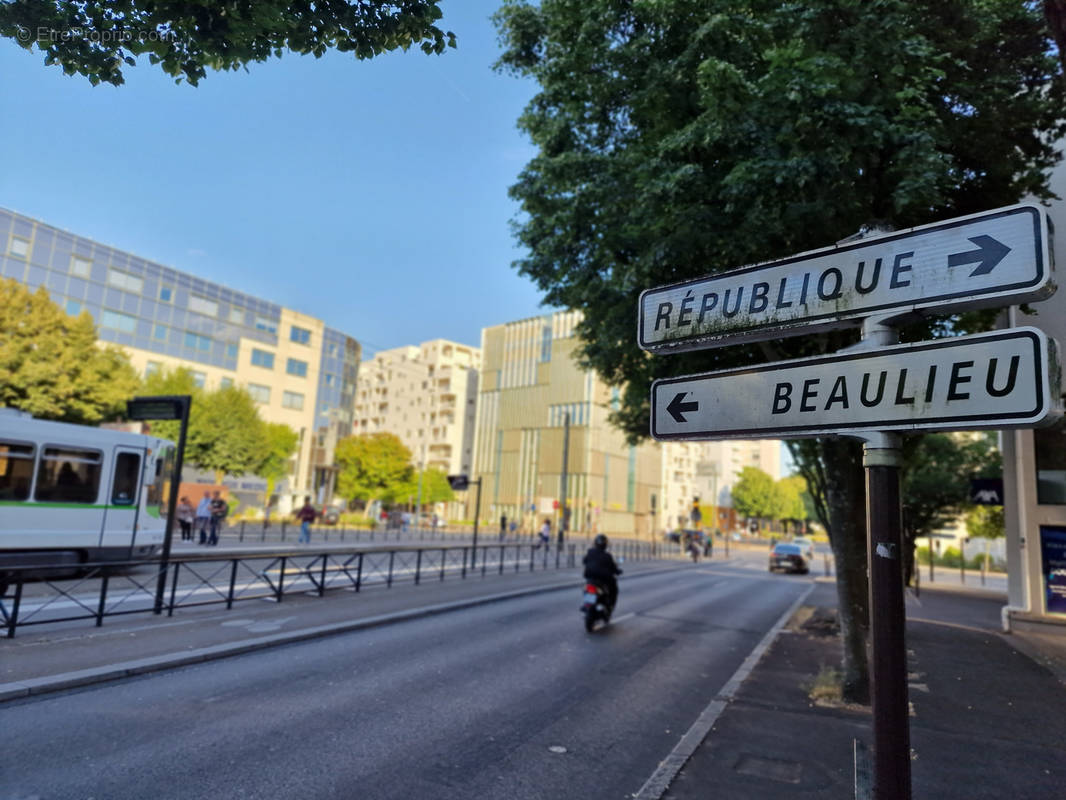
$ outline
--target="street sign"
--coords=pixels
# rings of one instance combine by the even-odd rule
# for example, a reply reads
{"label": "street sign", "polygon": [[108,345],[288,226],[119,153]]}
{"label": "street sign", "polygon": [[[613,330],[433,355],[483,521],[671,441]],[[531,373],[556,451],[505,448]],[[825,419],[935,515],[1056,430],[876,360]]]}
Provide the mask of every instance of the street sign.
{"label": "street sign", "polygon": [[1022,204],[861,240],[642,292],[639,305],[638,343],[641,348],[655,352],[676,352],[859,325],[862,317],[885,315],[896,317],[1035,301],[1053,294],[1047,216],[1037,204]]}
{"label": "street sign", "polygon": [[450,487],[453,491],[464,491],[468,489],[469,485],[469,479],[467,475],[463,474],[457,475],[448,475],[447,477]]}
{"label": "street sign", "polygon": [[1004,504],[1004,490],[1002,478],[975,478],[970,480],[970,502],[979,505],[989,505],[1000,506]]}
{"label": "street sign", "polygon": [[865,350],[656,381],[652,387],[652,436],[659,440],[685,439],[774,438],[844,435],[864,430],[899,431],[1029,427],[1050,423],[1060,414],[1058,364],[1054,341],[1039,329],[1025,327],[966,336]]}
{"label": "street sign", "polygon": [[181,420],[190,402],[190,397],[186,395],[178,396],[164,396],[136,397],[127,401],[127,418],[131,420],[143,421],[156,420]]}

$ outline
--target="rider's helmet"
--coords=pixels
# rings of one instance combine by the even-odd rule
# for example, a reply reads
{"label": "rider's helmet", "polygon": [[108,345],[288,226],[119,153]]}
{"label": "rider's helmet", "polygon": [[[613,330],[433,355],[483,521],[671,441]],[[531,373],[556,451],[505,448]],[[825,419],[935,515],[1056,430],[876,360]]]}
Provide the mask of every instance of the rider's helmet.
{"label": "rider's helmet", "polygon": [[606,550],[608,546],[608,538],[602,534],[598,534],[595,538],[593,543],[595,547],[601,550]]}

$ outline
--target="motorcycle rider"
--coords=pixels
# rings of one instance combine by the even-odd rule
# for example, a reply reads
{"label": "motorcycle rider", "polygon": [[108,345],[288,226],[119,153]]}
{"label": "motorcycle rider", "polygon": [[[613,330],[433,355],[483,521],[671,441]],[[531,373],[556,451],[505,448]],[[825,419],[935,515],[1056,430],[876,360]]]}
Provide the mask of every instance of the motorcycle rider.
{"label": "motorcycle rider", "polygon": [[603,586],[607,591],[608,615],[612,612],[618,597],[617,582],[615,576],[623,573],[614,560],[612,555],[607,552],[608,540],[605,535],[599,534],[594,538],[593,546],[587,552],[583,560],[584,568],[584,579]]}

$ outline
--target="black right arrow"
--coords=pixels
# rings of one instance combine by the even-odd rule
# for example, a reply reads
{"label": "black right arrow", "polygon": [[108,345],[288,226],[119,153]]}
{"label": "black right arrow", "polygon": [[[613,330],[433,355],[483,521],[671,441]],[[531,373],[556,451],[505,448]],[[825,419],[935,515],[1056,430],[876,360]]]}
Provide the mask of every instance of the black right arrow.
{"label": "black right arrow", "polygon": [[690,412],[697,411],[699,406],[697,402],[692,402],[686,403],[682,402],[684,398],[688,393],[682,392],[676,395],[667,407],[667,410],[677,423],[684,423],[688,420],[682,415],[685,412]]}
{"label": "black right arrow", "polygon": [[986,234],[969,238],[979,249],[961,253],[951,254],[948,258],[948,267],[964,266],[980,261],[979,265],[970,273],[970,277],[987,274],[992,271],[1005,256],[1010,252],[1010,248]]}

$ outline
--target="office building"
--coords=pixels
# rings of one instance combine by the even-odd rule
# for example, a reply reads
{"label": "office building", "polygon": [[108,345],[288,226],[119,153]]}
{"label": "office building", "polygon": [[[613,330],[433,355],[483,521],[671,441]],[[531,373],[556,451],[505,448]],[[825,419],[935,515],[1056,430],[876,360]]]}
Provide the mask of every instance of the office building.
{"label": "office building", "polygon": [[[331,497],[334,484],[333,445],[351,430],[355,387],[360,354],[359,342],[313,317],[253,296],[0,208],[0,277],[15,279],[33,289],[44,286],[54,302],[74,316],[86,310],[95,320],[100,340],[122,346],[141,374],[180,367],[189,368],[199,385],[212,389],[234,384],[246,387],[258,404],[264,420],[288,424],[299,434],[300,443],[289,478],[278,487],[279,510],[286,511],[309,493],[321,502]],[[239,479],[242,489],[255,484],[254,479]]]}

